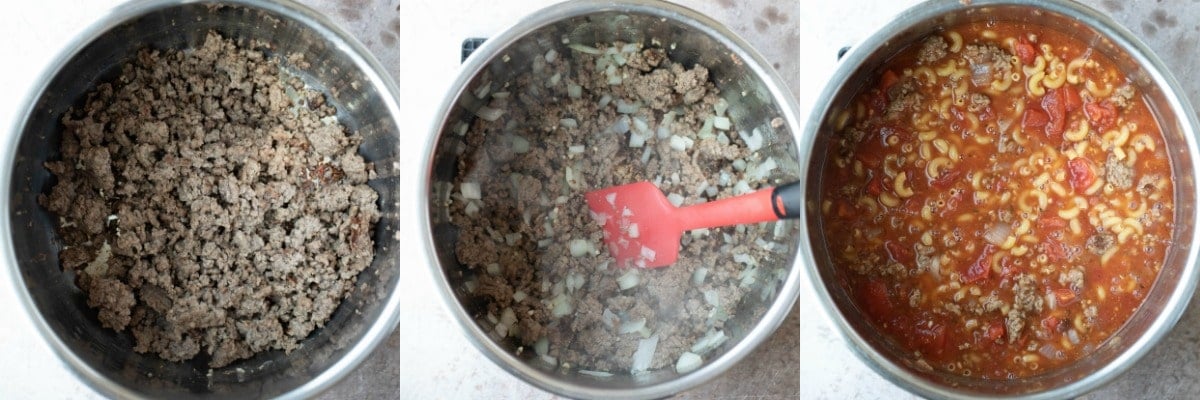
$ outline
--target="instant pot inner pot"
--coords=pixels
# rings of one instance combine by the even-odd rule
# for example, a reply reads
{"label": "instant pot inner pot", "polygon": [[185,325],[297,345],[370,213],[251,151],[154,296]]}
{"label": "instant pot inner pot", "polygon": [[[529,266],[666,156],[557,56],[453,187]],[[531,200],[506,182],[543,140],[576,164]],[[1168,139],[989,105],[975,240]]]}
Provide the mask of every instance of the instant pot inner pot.
{"label": "instant pot inner pot", "polygon": [[1137,312],[1095,352],[1066,367],[1023,379],[993,380],[966,377],[942,371],[928,371],[917,366],[914,358],[892,339],[870,324],[863,310],[846,286],[846,271],[836,267],[829,253],[829,245],[820,233],[824,231],[820,224],[837,222],[824,221],[822,216],[809,209],[809,228],[819,281],[828,291],[838,315],[850,328],[851,342],[876,370],[895,382],[907,387],[920,386],[923,392],[930,387],[962,393],[1013,395],[1039,392],[1084,379],[1127,355],[1130,348],[1147,339],[1143,335],[1155,324],[1175,291],[1182,285],[1191,241],[1195,233],[1192,221],[1196,206],[1194,161],[1188,145],[1190,130],[1184,127],[1186,120],[1179,117],[1175,98],[1184,94],[1164,90],[1165,84],[1158,72],[1145,69],[1146,60],[1128,53],[1129,43],[1115,42],[1112,34],[1094,29],[1078,19],[1047,10],[1031,10],[1029,6],[987,5],[972,7],[950,7],[948,13],[917,22],[882,42],[869,41],[859,46],[878,46],[858,49],[842,61],[844,68],[858,66],[841,80],[835,95],[824,102],[829,108],[819,122],[807,184],[810,204],[821,204],[821,179],[827,158],[825,150],[835,135],[834,118],[839,110],[849,104],[855,95],[878,79],[881,67],[902,49],[916,43],[928,36],[962,24],[987,21],[1010,21],[1066,33],[1111,58],[1143,95],[1156,117],[1167,142],[1174,176],[1176,213],[1173,237],[1178,244],[1170,248],[1156,282]]}
{"label": "instant pot inner pot", "polygon": [[[475,122],[475,111],[488,103],[475,97],[471,92],[484,83],[483,71],[489,72],[494,91],[532,69],[532,60],[554,49],[560,57],[575,58],[577,52],[569,48],[567,44],[608,45],[618,41],[665,49],[670,59],[686,68],[699,64],[709,68],[709,77],[729,104],[728,114],[739,131],[759,130],[764,136],[760,159],[774,158],[779,166],[769,177],[771,182],[784,183],[798,179],[799,171],[794,140],[787,124],[780,123],[784,114],[755,69],[767,66],[753,66],[730,48],[728,43],[715,38],[717,32],[661,16],[605,11],[583,16],[567,18],[536,29],[495,52],[485,66],[463,87],[457,88],[456,106],[445,117],[433,155],[429,214],[436,254],[443,274],[458,302],[472,320],[479,321],[487,312],[487,303],[469,294],[463,283],[482,271],[468,269],[460,264],[456,256],[458,229],[451,221],[448,206],[451,192],[458,192],[447,183],[453,182],[460,162],[470,162],[481,155],[463,152],[465,145],[453,130],[462,123],[471,124]],[[778,293],[763,299],[756,290],[748,293],[738,305],[734,317],[725,323],[724,330],[730,338],[724,345],[705,356],[706,363],[720,356],[739,342],[759,321],[753,310],[758,307],[766,308],[776,301]],[[552,376],[597,388],[631,388],[651,385],[672,379],[678,376],[670,367],[635,377],[629,376],[628,369],[614,372],[613,377],[596,377],[574,372],[587,366],[581,366],[567,373],[554,372]],[[538,360],[528,345],[517,358],[512,355],[521,343],[511,337],[499,342],[508,355],[488,354],[498,362],[522,362],[546,372],[558,370]],[[788,250],[770,266],[788,269],[793,264],[798,244],[797,236],[789,233],[783,243]],[[471,333],[476,340],[493,341],[489,334],[493,327],[476,323]],[[786,232],[795,232],[800,227],[792,221],[784,221]]]}
{"label": "instant pot inner pot", "polygon": [[[232,397],[272,397],[300,387],[341,360],[381,316],[384,301],[398,284],[397,246],[392,245],[398,222],[396,214],[398,176],[390,172],[398,145],[398,131],[378,83],[362,71],[366,64],[326,28],[301,23],[271,11],[233,6],[192,3],[156,9],[116,25],[84,45],[50,78],[45,90],[32,100],[36,102],[22,130],[11,171],[12,186],[9,196],[12,238],[20,275],[32,299],[33,311],[48,324],[52,341],[61,342],[64,357],[91,381],[106,380],[119,386],[152,397],[182,398],[215,394]],[[374,233],[376,251],[373,263],[358,276],[356,287],[333,314],[330,320],[301,343],[301,347],[289,353],[269,351],[215,370],[208,369],[206,353],[182,363],[164,361],[156,355],[133,353],[134,340],[128,332],[120,333],[100,326],[96,311],[86,305],[86,295],[74,284],[75,276],[60,269],[56,218],[38,205],[37,197],[54,186],[54,177],[42,166],[45,161],[61,159],[58,149],[64,127],[59,120],[70,107],[81,109],[85,95],[101,82],[113,81],[119,74],[122,64],[133,59],[139,49],[182,49],[198,47],[211,29],[245,47],[262,45],[270,56],[303,53],[310,65],[303,69],[288,65],[289,72],[326,94],[327,101],[336,107],[339,122],[365,139],[358,150],[367,162],[375,162],[379,177],[368,182],[378,193],[382,216]]]}

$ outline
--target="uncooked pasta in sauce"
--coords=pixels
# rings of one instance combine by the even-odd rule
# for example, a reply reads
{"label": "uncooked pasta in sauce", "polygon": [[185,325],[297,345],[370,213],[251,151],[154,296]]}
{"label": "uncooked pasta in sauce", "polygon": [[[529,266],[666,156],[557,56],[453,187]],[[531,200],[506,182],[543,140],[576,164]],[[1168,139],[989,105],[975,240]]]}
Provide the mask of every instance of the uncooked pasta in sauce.
{"label": "uncooked pasta in sauce", "polygon": [[834,117],[835,135],[822,182],[821,214],[832,260],[843,272],[861,311],[924,369],[1002,380],[1033,375],[1062,366],[1095,350],[1130,318],[1152,286],[1166,254],[1173,226],[1173,189],[1168,156],[1156,121],[1135,87],[1108,57],[1059,32],[1026,25],[998,23],[965,25],[926,37],[880,68],[878,79]]}

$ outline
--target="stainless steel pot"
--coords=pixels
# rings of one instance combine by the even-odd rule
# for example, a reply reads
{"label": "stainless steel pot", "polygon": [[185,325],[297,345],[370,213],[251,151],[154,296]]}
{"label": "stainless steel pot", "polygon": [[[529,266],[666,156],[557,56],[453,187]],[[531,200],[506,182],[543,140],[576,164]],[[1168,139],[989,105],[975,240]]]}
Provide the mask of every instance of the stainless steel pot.
{"label": "stainless steel pot", "polygon": [[[51,348],[82,380],[101,393],[118,398],[299,398],[313,396],[347,374],[393,331],[398,319],[399,246],[394,245],[398,180],[393,166],[399,141],[395,84],[361,44],[314,11],[287,1],[244,0],[210,1],[152,0],[122,5],[74,39],[42,76],[19,113],[15,131],[4,140],[3,206],[0,225],[6,268],[11,272],[22,304]],[[42,163],[57,158],[62,129],[59,119],[69,107],[82,105],[83,95],[100,82],[116,78],[123,63],[132,60],[140,48],[177,49],[199,46],[210,29],[243,44],[253,40],[268,44],[271,54],[305,53],[312,66],[289,68],[308,84],[330,94],[328,101],[337,108],[340,123],[365,137],[359,153],[376,164],[380,178],[369,182],[380,194],[380,208],[384,215],[375,229],[376,255],[373,264],[358,277],[357,286],[325,325],[289,354],[273,350],[213,371],[199,361],[178,363],[164,361],[155,355],[134,353],[132,336],[100,327],[94,310],[87,308],[86,297],[74,284],[74,277],[60,269],[54,218],[37,204],[36,197],[50,189],[53,180]]]}
{"label": "stainless steel pot", "polygon": [[1171,247],[1159,276],[1137,313],[1100,348],[1067,367],[1031,377],[1012,380],[989,380],[935,372],[924,372],[914,367],[909,356],[886,342],[881,333],[871,327],[845,287],[841,286],[830,258],[817,215],[810,214],[808,230],[812,240],[811,253],[805,253],[808,274],[826,311],[858,356],[886,379],[918,395],[937,398],[983,397],[1070,398],[1096,388],[1128,369],[1170,330],[1182,314],[1196,286],[1200,234],[1193,225],[1198,216],[1200,154],[1197,145],[1198,122],[1194,110],[1179,85],[1156,56],[1130,32],[1107,17],[1083,5],[1067,1],[996,0],[935,0],[909,9],[846,54],[812,114],[801,144],[803,151],[814,155],[806,170],[809,201],[817,200],[824,159],[823,151],[833,133],[831,117],[852,99],[891,56],[927,35],[950,26],[978,21],[1013,21],[1065,32],[1109,56],[1131,77],[1157,117],[1168,144],[1175,183],[1175,245]]}
{"label": "stainless steel pot", "polygon": [[[497,342],[486,333],[493,328],[476,324],[486,305],[474,302],[461,285],[472,271],[460,266],[455,255],[455,229],[448,219],[447,205],[438,198],[434,184],[450,182],[456,172],[460,140],[452,130],[461,122],[471,122],[479,102],[469,90],[479,85],[483,71],[490,71],[492,81],[505,82],[530,68],[530,60],[554,48],[563,57],[573,56],[562,39],[588,44],[621,41],[646,44],[659,43],[673,60],[687,66],[698,63],[709,67],[711,79],[731,105],[729,111],[736,125],[748,130],[760,126],[767,135],[767,145],[762,151],[783,162],[775,179],[797,179],[804,160],[797,161],[794,136],[798,129],[795,104],[773,69],[748,44],[714,21],[684,7],[657,1],[572,1],[537,12],[489,40],[470,57],[442,105],[424,161],[426,168],[417,193],[427,256],[439,288],[451,312],[473,344],[490,359],[515,376],[548,391],[571,397],[596,398],[651,398],[667,396],[708,381],[743,358],[768,337],[783,320],[797,297],[800,267],[794,256],[799,243],[803,242],[802,222],[785,222],[795,235],[786,258],[788,273],[777,294],[762,300],[756,295],[739,305],[739,309],[766,308],[761,319],[750,318],[750,311],[725,323],[732,338],[698,369],[682,376],[668,369],[634,377],[627,374],[604,378],[555,369],[534,360],[533,352],[514,355],[515,344]],[[781,118],[783,125],[771,126],[772,119]]]}

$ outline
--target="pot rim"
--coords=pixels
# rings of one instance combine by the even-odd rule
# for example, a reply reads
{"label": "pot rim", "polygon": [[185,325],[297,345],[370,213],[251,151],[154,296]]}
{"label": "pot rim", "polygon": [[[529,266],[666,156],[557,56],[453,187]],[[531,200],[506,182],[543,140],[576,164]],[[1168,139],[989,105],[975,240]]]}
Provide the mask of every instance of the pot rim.
{"label": "pot rim", "polygon": [[[889,46],[896,36],[930,20],[967,10],[1000,6],[1025,6],[1069,17],[1097,31],[1138,63],[1149,77],[1165,94],[1165,106],[1173,111],[1179,120],[1192,161],[1194,174],[1199,174],[1197,139],[1200,126],[1193,108],[1181,86],[1158,56],[1135,35],[1112,19],[1085,5],[1065,0],[976,0],[968,2],[957,0],[932,0],[907,9],[866,39],[855,45],[842,57],[836,70],[818,99],[831,99],[852,83],[847,81],[876,52]],[[1200,269],[1197,265],[1200,246],[1189,246],[1181,268],[1180,278],[1160,312],[1148,326],[1144,333],[1106,365],[1083,378],[1064,385],[1039,392],[1006,396],[979,394],[932,383],[926,378],[912,372],[878,352],[852,327],[847,317],[840,312],[824,282],[811,247],[803,248],[807,268],[805,272],[826,316],[856,356],[884,379],[912,393],[928,398],[1017,398],[1040,399],[1072,398],[1100,387],[1127,370],[1165,336],[1183,315],[1200,279]],[[826,118],[835,105],[819,101],[812,111],[803,135],[802,151],[813,153],[816,138]],[[1200,243],[1200,230],[1195,230],[1189,243]],[[1200,199],[1200,187],[1186,194],[1193,199]],[[815,166],[804,164],[802,174],[807,177]],[[1189,221],[1200,221],[1200,212],[1193,211]]]}
{"label": "pot rim", "polygon": [[[432,188],[433,153],[443,132],[448,128],[447,119],[460,97],[468,93],[467,85],[510,45],[543,27],[570,18],[608,12],[636,13],[670,19],[698,30],[726,46],[728,51],[740,57],[762,82],[779,108],[789,133],[799,148],[801,142],[798,106],[783,81],[766,60],[743,39],[713,19],[688,8],[659,0],[575,0],[550,6],[533,13],[486,41],[464,63],[448,94],[439,108],[424,149],[420,182],[416,187],[418,221],[423,231],[423,251],[434,276],[443,304],[473,345],[493,362],[512,375],[543,390],[570,397],[611,399],[658,398],[669,396],[713,379],[744,358],[775,331],[791,310],[799,294],[802,265],[806,260],[798,250],[778,295],[759,321],[741,340],[722,355],[694,371],[656,384],[628,389],[601,388],[571,382],[554,373],[530,366],[499,346],[481,330],[458,302],[437,257],[429,216],[429,194]],[[798,229],[797,246],[804,247],[808,242],[807,230]],[[802,151],[797,162],[803,165],[809,161]],[[806,217],[802,215],[796,222],[804,227]]]}

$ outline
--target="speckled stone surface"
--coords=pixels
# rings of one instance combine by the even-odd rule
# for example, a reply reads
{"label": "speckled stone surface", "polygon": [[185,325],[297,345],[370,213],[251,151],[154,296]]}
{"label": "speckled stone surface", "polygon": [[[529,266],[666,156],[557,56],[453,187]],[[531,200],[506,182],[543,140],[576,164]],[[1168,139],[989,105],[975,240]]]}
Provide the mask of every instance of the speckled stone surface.
{"label": "speckled stone surface", "polygon": [[[798,22],[801,30],[802,66],[800,85],[801,113],[808,115],[835,67],[837,50],[865,38],[904,9],[916,5],[920,1],[845,0],[834,2],[804,2]],[[894,399],[913,397],[877,375],[851,353],[822,311],[812,291],[804,291],[799,302],[801,313],[801,399],[881,398]],[[1193,105],[1200,100],[1200,80],[1197,75],[1200,58],[1200,0],[1121,1],[1117,0],[1086,0],[1081,2],[1106,14],[1138,36],[1160,57],[1182,85]],[[1127,372],[1105,386],[1083,397],[1089,399],[1182,398],[1200,398],[1200,313],[1198,301],[1194,297],[1191,306],[1170,334]]]}

